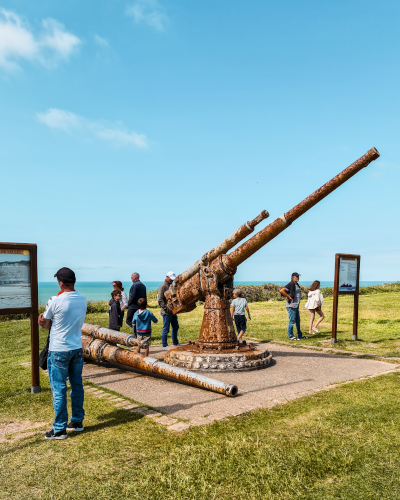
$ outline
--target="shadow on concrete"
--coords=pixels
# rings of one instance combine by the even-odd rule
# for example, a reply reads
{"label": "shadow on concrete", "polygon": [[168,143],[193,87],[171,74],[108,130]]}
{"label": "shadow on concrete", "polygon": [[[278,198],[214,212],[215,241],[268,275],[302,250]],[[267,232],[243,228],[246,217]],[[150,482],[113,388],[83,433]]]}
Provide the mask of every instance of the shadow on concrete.
{"label": "shadow on concrete", "polygon": [[[298,348],[298,352],[291,351],[293,352],[280,351],[274,351],[271,348],[271,352],[274,358],[283,357],[295,357],[316,358],[320,358],[337,359],[342,356],[343,357],[348,358],[352,357],[352,353],[344,351],[343,354],[335,354],[320,352],[300,352],[303,350]],[[356,360],[356,357],[352,358]]]}
{"label": "shadow on concrete", "polygon": [[262,388],[248,391],[243,391],[244,394],[249,394],[267,390],[270,390],[286,386],[289,386],[305,382],[315,382],[315,379],[301,379],[303,380],[298,380],[286,383],[278,384],[271,386],[266,386]]}

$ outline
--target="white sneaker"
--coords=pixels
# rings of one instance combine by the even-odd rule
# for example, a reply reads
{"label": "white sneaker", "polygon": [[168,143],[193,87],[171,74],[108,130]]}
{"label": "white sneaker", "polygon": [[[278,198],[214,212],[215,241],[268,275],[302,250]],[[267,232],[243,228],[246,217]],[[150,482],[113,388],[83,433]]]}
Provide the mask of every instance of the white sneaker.
{"label": "white sneaker", "polygon": [[320,333],[318,329],[316,328],[312,328],[312,330],[316,333]]}
{"label": "white sneaker", "polygon": [[167,346],[165,347],[161,348],[166,351],[169,350],[169,346]]}

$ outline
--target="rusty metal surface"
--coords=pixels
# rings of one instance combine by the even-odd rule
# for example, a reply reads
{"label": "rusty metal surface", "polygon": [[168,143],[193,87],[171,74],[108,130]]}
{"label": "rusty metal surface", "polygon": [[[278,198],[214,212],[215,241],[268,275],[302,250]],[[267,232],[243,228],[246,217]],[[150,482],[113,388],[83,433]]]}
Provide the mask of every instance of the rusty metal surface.
{"label": "rusty metal surface", "polygon": [[102,340],[115,345],[118,344],[129,346],[142,346],[142,342],[125,333],[101,327],[100,325],[93,325],[85,323],[82,326],[81,330],[83,334],[91,336],[94,338]]}
{"label": "rusty metal surface", "polygon": [[222,299],[215,294],[211,295],[207,295],[204,307],[204,312],[202,324],[199,337],[196,345],[201,349],[205,348],[217,350],[234,349],[238,344],[236,335],[230,311],[230,304],[228,300]]}
{"label": "rusty metal surface", "polygon": [[181,284],[181,285],[197,273],[201,267],[210,263],[221,254],[224,254],[232,248],[238,243],[254,231],[254,227],[269,216],[269,213],[264,209],[256,218],[244,224],[226,238],[218,245],[208,252],[194,264],[176,278],[175,282]]}
{"label": "rusty metal surface", "polygon": [[218,255],[211,262],[208,258],[201,260],[195,274],[182,284],[178,281],[166,294],[170,309],[176,314],[191,311],[196,307],[196,302],[200,300],[206,301],[202,327],[197,344],[200,348],[217,349],[231,349],[237,342],[229,312],[229,296],[228,291],[232,286],[232,280],[238,266],[283,231],[295,220],[353,176],[372,161],[379,157],[378,151],[374,147],[364,155],[289,211],[278,218],[251,238],[227,255]]}
{"label": "rusty metal surface", "polygon": [[229,396],[235,396],[238,392],[237,386],[223,382],[218,381],[176,366],[171,366],[154,358],[144,356],[109,344],[98,339],[94,339],[87,335],[82,335],[81,338],[84,357],[97,362],[107,361],[123,365],[129,366],[138,370],[160,375],[198,387]]}
{"label": "rusty metal surface", "polygon": [[[219,293],[218,284],[225,282],[234,276],[237,268],[226,265],[224,259],[225,256],[221,255],[215,259],[210,267],[202,266],[198,273],[182,285],[173,285],[166,291],[165,295],[168,300],[168,305],[174,314],[189,312],[195,308],[198,300],[204,301],[207,295],[213,291]],[[217,277],[214,268],[218,271],[218,279]]]}

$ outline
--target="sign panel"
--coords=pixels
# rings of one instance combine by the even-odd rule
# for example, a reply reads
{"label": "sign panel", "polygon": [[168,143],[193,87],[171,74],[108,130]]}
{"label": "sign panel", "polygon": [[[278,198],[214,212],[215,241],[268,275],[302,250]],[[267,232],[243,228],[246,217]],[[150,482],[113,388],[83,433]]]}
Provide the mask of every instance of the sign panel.
{"label": "sign panel", "polygon": [[18,309],[32,306],[31,281],[31,272],[30,251],[26,249],[13,249],[0,247],[0,309]]}
{"label": "sign panel", "polygon": [[332,335],[331,342],[335,344],[337,333],[337,326],[339,295],[344,295],[348,294],[354,296],[353,325],[353,331],[352,340],[357,340],[358,326],[359,289],[360,259],[360,255],[348,254],[335,254],[335,271],[334,280],[333,301],[332,324]]}
{"label": "sign panel", "polygon": [[339,266],[339,283],[338,290],[339,292],[343,291],[348,292],[357,290],[357,276],[358,264],[357,259],[351,260],[347,258],[340,257]]}

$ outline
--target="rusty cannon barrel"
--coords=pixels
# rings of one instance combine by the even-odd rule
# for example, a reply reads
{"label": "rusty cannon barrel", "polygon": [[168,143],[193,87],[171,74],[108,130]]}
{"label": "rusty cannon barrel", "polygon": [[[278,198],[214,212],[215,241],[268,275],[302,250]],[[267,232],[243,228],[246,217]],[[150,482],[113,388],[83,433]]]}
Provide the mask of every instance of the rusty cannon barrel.
{"label": "rusty cannon barrel", "polygon": [[174,314],[190,311],[194,309],[197,301],[204,300],[207,295],[217,292],[222,296],[224,283],[228,284],[235,274],[238,266],[288,227],[294,221],[369,164],[380,156],[376,148],[372,148],[365,154],[336,176],[297,205],[260,231],[229,254],[216,257],[209,266],[205,266],[183,284],[178,283],[170,288],[165,294],[168,301],[168,305]]}
{"label": "rusty cannon barrel", "polygon": [[128,350],[119,348],[104,341],[87,335],[82,335],[81,339],[84,357],[100,363],[104,361],[126,366],[145,372],[162,376],[197,387],[205,389],[228,396],[233,397],[237,395],[238,389],[236,385],[225,383],[179,367],[172,366],[157,359],[132,352]]}
{"label": "rusty cannon barrel", "polygon": [[372,148],[365,154],[340,173],[333,178],[297,205],[270,224],[236,249],[228,255],[224,256],[224,266],[231,268],[235,268],[247,259],[284,230],[298,218],[348,180],[370,163],[378,158],[380,155],[376,148]]}
{"label": "rusty cannon barrel", "polygon": [[181,285],[188,280],[198,272],[201,266],[209,265],[212,261],[220,255],[225,253],[231,249],[238,243],[254,231],[254,227],[263,220],[269,217],[269,213],[264,209],[258,216],[251,221],[246,222],[218,245],[208,252],[194,264],[176,278],[175,283]]}
{"label": "rusty cannon barrel", "polygon": [[137,340],[133,335],[129,335],[124,333],[109,329],[101,327],[100,325],[93,325],[85,323],[82,326],[81,331],[83,334],[91,337],[97,339],[102,340],[111,344],[117,345],[118,344],[128,346],[137,346],[142,347],[142,342]]}

